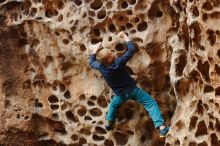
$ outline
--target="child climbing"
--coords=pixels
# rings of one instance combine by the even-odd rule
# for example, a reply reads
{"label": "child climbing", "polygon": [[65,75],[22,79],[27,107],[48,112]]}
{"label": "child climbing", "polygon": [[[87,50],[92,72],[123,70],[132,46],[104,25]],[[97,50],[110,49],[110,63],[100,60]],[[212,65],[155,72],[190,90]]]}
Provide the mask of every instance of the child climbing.
{"label": "child climbing", "polygon": [[109,86],[111,87],[115,94],[113,98],[110,103],[106,117],[107,123],[105,126],[107,130],[112,130],[115,124],[117,111],[121,104],[125,102],[130,99],[134,100],[144,105],[144,107],[148,112],[150,116],[153,121],[155,128],[160,129],[160,137],[165,137],[169,130],[169,127],[164,124],[164,120],[162,116],[159,108],[155,100],[148,94],[142,89],[136,86],[134,79],[130,77],[125,68],[126,62],[130,60],[135,52],[135,47],[133,43],[129,37],[123,32],[119,32],[118,36],[126,41],[127,46],[128,50],[120,57],[117,57],[114,52],[110,51],[110,49],[102,48],[101,42],[97,44],[96,48],[93,49],[92,54],[90,54],[89,63],[90,67],[99,71],[102,75],[106,81]]}

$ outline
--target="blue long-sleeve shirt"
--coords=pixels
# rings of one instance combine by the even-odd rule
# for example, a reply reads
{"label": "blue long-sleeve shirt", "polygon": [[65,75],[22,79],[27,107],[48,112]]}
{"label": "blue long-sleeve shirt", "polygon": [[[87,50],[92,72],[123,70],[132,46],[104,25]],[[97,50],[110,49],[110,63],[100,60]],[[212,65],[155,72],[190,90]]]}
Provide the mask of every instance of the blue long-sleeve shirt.
{"label": "blue long-sleeve shirt", "polygon": [[97,61],[96,56],[95,54],[91,54],[89,59],[89,63],[90,67],[99,71],[101,71],[100,72],[106,81],[107,83],[112,89],[116,95],[120,95],[125,93],[129,93],[132,89],[136,87],[136,85],[134,79],[130,77],[128,73],[125,68],[126,62],[132,57],[135,52],[135,47],[132,41],[128,41],[127,43],[127,47],[128,49],[122,56],[115,59],[115,60],[110,66],[106,67],[99,62]]}

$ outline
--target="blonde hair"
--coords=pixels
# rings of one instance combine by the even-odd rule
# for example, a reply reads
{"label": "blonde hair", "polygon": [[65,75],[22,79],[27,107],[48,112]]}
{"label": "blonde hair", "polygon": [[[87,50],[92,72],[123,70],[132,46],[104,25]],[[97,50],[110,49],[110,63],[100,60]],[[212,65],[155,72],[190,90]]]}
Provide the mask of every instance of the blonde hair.
{"label": "blonde hair", "polygon": [[97,55],[97,59],[101,64],[106,65],[107,65],[107,66],[111,64],[113,60],[109,60],[109,57],[111,57],[112,53],[109,49],[105,48],[101,49],[100,51],[98,51]]}

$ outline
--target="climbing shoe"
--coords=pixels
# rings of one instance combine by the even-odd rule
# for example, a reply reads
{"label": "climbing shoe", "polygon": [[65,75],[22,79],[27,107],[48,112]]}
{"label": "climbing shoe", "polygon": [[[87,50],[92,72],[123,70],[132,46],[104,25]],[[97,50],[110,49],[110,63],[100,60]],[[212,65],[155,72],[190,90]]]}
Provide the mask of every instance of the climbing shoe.
{"label": "climbing shoe", "polygon": [[107,131],[115,129],[114,128],[115,122],[110,121],[106,121],[105,127]]}
{"label": "climbing shoe", "polygon": [[163,130],[160,130],[160,136],[161,138],[166,137],[166,135],[168,132],[170,128],[171,127],[166,126]]}

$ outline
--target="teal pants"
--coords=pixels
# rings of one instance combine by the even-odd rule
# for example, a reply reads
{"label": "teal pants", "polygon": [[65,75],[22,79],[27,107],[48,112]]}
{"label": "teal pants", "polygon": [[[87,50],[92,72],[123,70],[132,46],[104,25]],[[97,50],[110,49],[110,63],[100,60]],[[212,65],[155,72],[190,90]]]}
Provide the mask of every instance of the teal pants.
{"label": "teal pants", "polygon": [[164,120],[162,116],[159,108],[157,103],[156,102],[150,95],[140,88],[137,87],[133,89],[129,94],[125,93],[124,95],[115,95],[111,101],[109,107],[108,112],[106,116],[106,120],[115,122],[116,118],[117,111],[120,105],[130,99],[137,101],[139,103],[143,104],[144,107],[148,112],[154,124],[155,128],[157,128],[161,126],[164,122]]}

